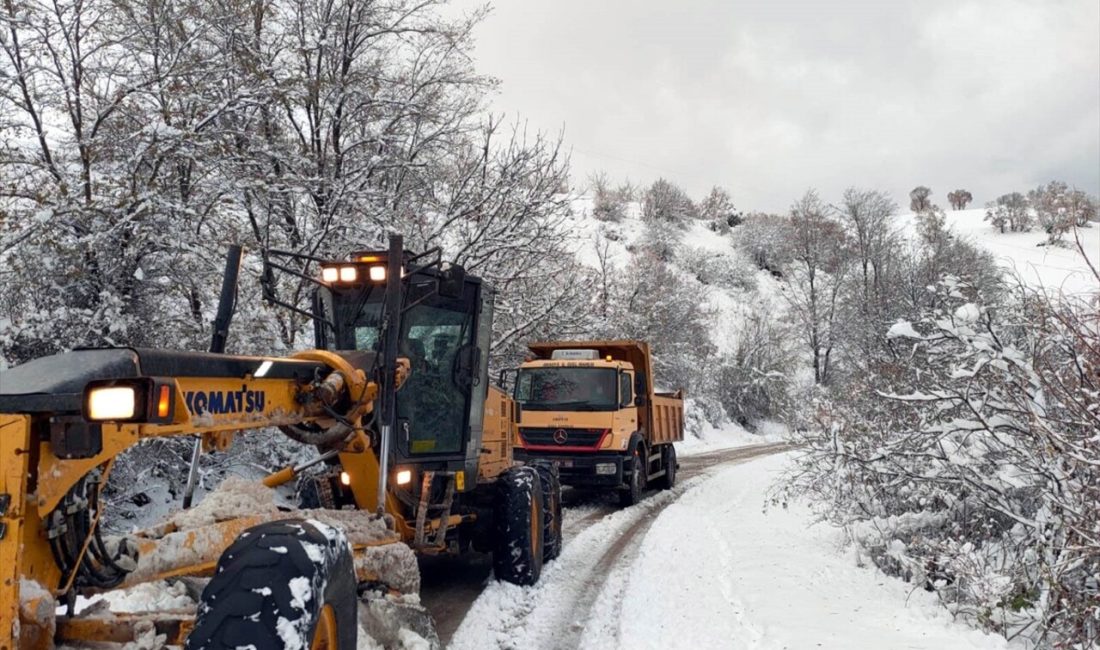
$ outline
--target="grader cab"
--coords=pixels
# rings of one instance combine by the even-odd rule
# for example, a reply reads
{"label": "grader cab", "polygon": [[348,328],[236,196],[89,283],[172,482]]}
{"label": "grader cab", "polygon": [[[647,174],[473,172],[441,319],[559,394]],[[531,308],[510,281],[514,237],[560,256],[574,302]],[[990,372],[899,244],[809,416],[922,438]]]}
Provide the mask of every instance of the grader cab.
{"label": "grader cab", "polygon": [[[0,374],[0,650],[133,641],[146,638],[193,648],[351,648],[364,632],[385,646],[397,643],[395,619],[411,608],[401,596],[419,590],[415,553],[461,553],[473,548],[492,552],[498,578],[527,585],[538,579],[542,564],[560,550],[560,489],[555,471],[545,466],[517,466],[512,460],[514,405],[505,394],[487,383],[487,354],[492,323],[492,291],[459,269],[442,269],[437,256],[409,256],[395,235],[388,251],[355,254],[346,260],[320,262],[314,303],[317,348],[283,358],[137,349],[80,350],[33,361]],[[101,496],[118,456],[143,440],[166,436],[198,436],[207,449],[225,448],[235,434],[273,428],[318,451],[313,461],[274,472],[260,482],[237,487],[232,499],[212,494],[193,511],[178,512],[161,525],[131,535],[107,536]],[[186,577],[201,588],[194,611],[83,614],[76,610],[77,598],[146,582]],[[288,513],[274,504],[269,489],[298,479],[300,509]],[[430,626],[418,622],[412,628],[431,638]],[[290,268],[270,261],[273,270]]]}

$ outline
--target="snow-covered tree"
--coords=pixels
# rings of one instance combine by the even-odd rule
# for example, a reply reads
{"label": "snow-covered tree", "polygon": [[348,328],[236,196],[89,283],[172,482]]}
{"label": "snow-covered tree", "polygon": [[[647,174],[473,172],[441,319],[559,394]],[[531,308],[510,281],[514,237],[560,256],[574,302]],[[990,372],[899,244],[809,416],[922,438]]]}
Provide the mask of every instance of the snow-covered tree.
{"label": "snow-covered tree", "polygon": [[825,515],[847,527],[880,567],[935,592],[952,611],[1008,636],[1022,635],[1041,647],[1089,647],[1100,640],[1095,594],[1100,567],[1100,500],[1100,455],[1093,440],[1100,427],[1098,369],[1100,362],[1095,296],[1055,297],[1020,286],[1012,297],[990,296],[950,275],[929,290],[938,296],[916,320],[896,322],[889,330],[896,354],[882,357],[850,387],[816,408],[816,425],[803,440],[808,450],[789,477],[792,490],[812,493]]}
{"label": "snow-covered tree", "polygon": [[626,203],[616,188],[612,188],[606,173],[601,171],[590,176],[589,183],[593,198],[593,216],[599,220],[617,222],[621,221],[626,215]]}
{"label": "snow-covered tree", "polygon": [[973,198],[970,192],[964,189],[959,189],[949,192],[947,196],[949,203],[954,210],[963,210],[973,199]]}
{"label": "snow-covered tree", "polygon": [[1079,228],[1089,227],[1092,222],[1097,220],[1098,216],[1098,209],[1097,200],[1083,191],[1075,189],[1069,192],[1066,201],[1066,208],[1069,216],[1073,221],[1075,226]]}
{"label": "snow-covered tree", "polygon": [[696,207],[688,195],[680,187],[662,177],[656,181],[645,191],[642,209],[644,218],[651,221],[662,221],[682,225],[698,216]]}
{"label": "snow-covered tree", "polygon": [[931,196],[932,190],[925,186],[917,186],[909,193],[910,201],[910,210],[915,213],[925,211],[932,207]]}
{"label": "snow-covered tree", "polygon": [[791,258],[790,233],[790,222],[787,216],[755,212],[749,214],[744,218],[741,226],[734,231],[734,239],[737,245],[760,269],[769,271],[774,275],[782,275],[782,270]]}
{"label": "snow-covered tree", "polygon": [[1013,192],[999,197],[993,202],[987,203],[984,220],[988,221],[1002,233],[1006,232],[1006,227],[1013,232],[1031,230],[1031,214],[1029,202],[1025,196],[1018,192]]}
{"label": "snow-covered tree", "polygon": [[742,217],[741,213],[735,209],[731,196],[726,190],[715,185],[708,195],[699,205],[699,216],[707,222],[710,229],[724,233],[741,223]]}
{"label": "snow-covered tree", "polygon": [[1039,224],[1048,235],[1048,244],[1058,244],[1063,237],[1076,223],[1076,216],[1071,210],[1071,191],[1066,183],[1059,181],[1052,181],[1045,186],[1041,186],[1028,192],[1028,200],[1035,213]]}
{"label": "snow-covered tree", "polygon": [[792,260],[788,266],[790,272],[785,275],[790,291],[786,294],[802,336],[811,356],[815,383],[827,384],[831,378],[835,360],[833,355],[840,343],[840,334],[845,304],[842,297],[852,261],[851,248],[843,226],[833,217],[830,208],[810,189],[791,209],[790,224]]}

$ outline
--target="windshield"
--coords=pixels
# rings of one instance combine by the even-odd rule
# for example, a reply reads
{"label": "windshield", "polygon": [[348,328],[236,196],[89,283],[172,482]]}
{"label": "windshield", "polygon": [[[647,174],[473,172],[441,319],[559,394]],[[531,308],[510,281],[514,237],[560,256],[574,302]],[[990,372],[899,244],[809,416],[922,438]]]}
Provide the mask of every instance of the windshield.
{"label": "windshield", "polygon": [[522,370],[518,373],[515,395],[525,410],[573,410],[577,411],[614,410],[618,409],[617,386],[617,372],[612,368],[550,367]]}
{"label": "windshield", "polygon": [[[461,453],[466,436],[470,386],[459,381],[460,365],[456,359],[464,349],[474,345],[473,315],[466,299],[449,299],[438,297],[408,307],[403,314],[398,344],[399,356],[409,358],[411,372],[403,387],[396,394],[398,444],[406,455],[441,455]],[[382,293],[376,291],[365,296],[352,294],[336,295],[333,300],[335,320],[337,324],[336,349],[381,351]]]}

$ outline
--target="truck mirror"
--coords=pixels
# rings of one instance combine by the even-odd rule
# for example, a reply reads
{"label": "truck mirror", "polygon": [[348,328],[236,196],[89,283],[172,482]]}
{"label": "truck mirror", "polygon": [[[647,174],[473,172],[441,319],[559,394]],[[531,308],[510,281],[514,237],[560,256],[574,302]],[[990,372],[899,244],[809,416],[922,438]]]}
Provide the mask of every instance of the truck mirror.
{"label": "truck mirror", "polygon": [[444,297],[453,298],[461,298],[463,294],[463,289],[466,276],[465,269],[461,265],[453,264],[440,272],[439,277],[439,294]]}
{"label": "truck mirror", "polygon": [[635,397],[634,402],[634,406],[646,406],[646,396],[640,394]]}
{"label": "truck mirror", "polygon": [[[518,375],[518,368],[503,368],[498,374],[498,386],[503,390],[507,389],[508,377],[510,373],[513,377]],[[505,392],[510,392],[506,390]]]}
{"label": "truck mirror", "polygon": [[514,402],[513,415],[514,422],[518,424],[521,420],[522,412],[522,405],[518,402]]}

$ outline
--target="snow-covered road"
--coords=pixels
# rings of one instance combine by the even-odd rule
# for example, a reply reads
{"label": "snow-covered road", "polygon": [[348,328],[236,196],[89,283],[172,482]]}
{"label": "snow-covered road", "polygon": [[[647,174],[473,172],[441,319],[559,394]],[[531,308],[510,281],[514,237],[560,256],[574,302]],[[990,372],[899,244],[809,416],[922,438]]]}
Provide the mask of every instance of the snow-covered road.
{"label": "snow-covered road", "polygon": [[840,531],[825,525],[812,525],[810,513],[801,505],[764,509],[765,493],[787,457],[761,454],[759,448],[710,452],[682,460],[694,475],[669,492],[657,492],[634,508],[604,511],[598,504],[576,508],[567,515],[568,542],[560,558],[546,567],[540,584],[526,588],[493,581],[485,587],[450,640],[451,648],[809,648],[1006,649],[1005,640],[983,634],[951,620],[925,591],[862,566],[842,547]]}
{"label": "snow-covered road", "polygon": [[[539,583],[532,587],[521,587],[501,582],[490,582],[472,605],[447,645],[452,648],[565,648],[592,647],[587,638],[601,635],[607,620],[615,616],[623,579],[637,557],[641,543],[650,527],[658,520],[663,510],[694,487],[703,484],[711,469],[783,450],[785,445],[756,445],[749,447],[715,450],[681,458],[680,482],[672,491],[654,491],[641,504],[621,510],[613,494],[585,500],[566,509],[564,526],[566,545],[560,557],[545,567]],[[446,625],[440,625],[442,637],[447,640]]]}

